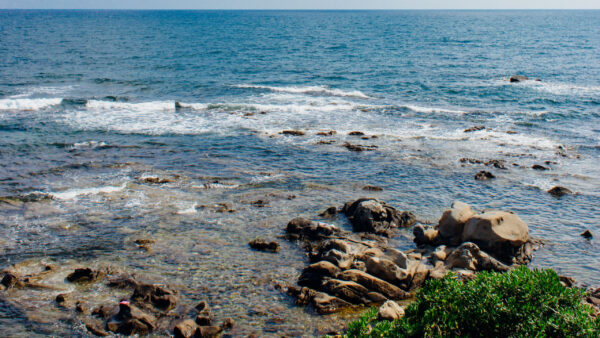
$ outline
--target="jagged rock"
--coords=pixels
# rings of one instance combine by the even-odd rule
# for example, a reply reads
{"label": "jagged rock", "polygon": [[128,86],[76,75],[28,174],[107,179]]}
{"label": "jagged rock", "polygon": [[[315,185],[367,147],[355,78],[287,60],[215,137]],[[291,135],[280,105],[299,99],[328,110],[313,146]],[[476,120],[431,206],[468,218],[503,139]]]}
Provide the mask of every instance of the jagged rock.
{"label": "jagged rock", "polygon": [[388,300],[379,308],[377,316],[379,320],[383,320],[392,321],[397,320],[404,316],[404,310],[394,301]]}
{"label": "jagged rock", "polygon": [[106,326],[109,331],[125,335],[134,335],[132,334],[144,335],[148,334],[156,328],[156,318],[153,316],[144,312],[138,308],[126,301],[122,301],[119,306],[119,313],[113,317],[107,322]]}
{"label": "jagged rock", "polygon": [[163,286],[155,284],[138,284],[134,290],[131,300],[144,306],[150,305],[156,308],[166,312],[174,308],[177,302],[177,298],[174,291],[170,290]]}
{"label": "jagged rock", "polygon": [[549,194],[555,197],[561,197],[565,195],[569,195],[573,194],[572,191],[567,188],[559,186],[556,186],[547,191]]}
{"label": "jagged rock", "polygon": [[491,173],[487,171],[480,171],[473,177],[477,180],[487,180],[495,178],[495,176]]}
{"label": "jagged rock", "polygon": [[322,257],[323,259],[328,261],[336,265],[343,270],[348,269],[352,265],[353,261],[353,256],[345,253],[336,249],[331,249],[325,253]]}
{"label": "jagged rock", "polygon": [[156,184],[162,184],[174,182],[173,181],[172,179],[156,177],[145,177],[140,180],[145,183]]}
{"label": "jagged rock", "polygon": [[382,279],[391,283],[397,285],[404,281],[409,277],[406,269],[403,269],[390,260],[385,258],[379,257],[370,257],[366,262],[367,272]]}
{"label": "jagged rock", "polygon": [[191,319],[187,319],[187,320],[182,321],[175,325],[174,332],[174,336],[177,338],[189,338],[193,337],[198,329],[198,325],[192,320]]}
{"label": "jagged rock", "polygon": [[465,224],[475,213],[469,205],[459,201],[455,201],[451,206],[451,209],[444,211],[438,223],[438,230],[442,240],[447,243],[456,245],[460,243]]}
{"label": "jagged rock", "polygon": [[482,249],[487,250],[492,253],[503,259],[511,259],[519,248],[529,241],[529,235],[528,226],[516,215],[512,213],[501,211],[486,211],[486,212],[472,216],[464,227],[462,238],[462,242],[473,242],[479,245]]}
{"label": "jagged rock", "polygon": [[67,276],[67,281],[74,283],[87,283],[94,282],[104,276],[104,273],[100,271],[94,270],[90,268],[76,268],[75,271]]}
{"label": "jagged rock", "polygon": [[290,286],[287,291],[289,295],[294,297],[295,299],[296,297],[296,304],[299,305],[306,305],[311,301],[312,301],[315,296],[317,292],[314,290],[307,287],[305,287],[299,288],[294,286]]}
{"label": "jagged rock", "polygon": [[400,212],[385,203],[375,199],[362,198],[353,202],[347,202],[342,210],[352,223],[354,231],[359,232],[366,232],[386,234],[392,228],[410,226],[416,222],[415,216],[409,212]]}
{"label": "jagged rock", "polygon": [[349,253],[350,249],[348,243],[340,239],[330,239],[320,244],[318,249],[320,253],[324,253],[330,250],[334,249],[344,253]]}
{"label": "jagged rock", "polygon": [[375,291],[381,294],[390,299],[399,300],[408,298],[408,293],[398,287],[365,272],[358,270],[353,269],[351,270],[347,270],[339,274],[338,278],[343,280],[352,281],[357,283],[367,288],[367,289]]}
{"label": "jagged rock", "polygon": [[509,267],[490,256],[486,253],[480,250],[480,249],[475,243],[466,242],[451,252],[445,260],[447,268],[460,268],[475,271],[485,270],[498,271],[508,271]]}
{"label": "jagged rock", "polygon": [[312,299],[313,304],[317,310],[321,314],[329,314],[337,312],[347,307],[351,306],[351,304],[339,298],[331,296],[327,294],[322,292],[317,292]]}
{"label": "jagged rock", "polygon": [[252,240],[253,241],[249,242],[249,246],[254,249],[260,251],[265,251],[272,252],[276,253],[280,251],[280,244],[274,241],[267,241],[263,239],[260,238]]}

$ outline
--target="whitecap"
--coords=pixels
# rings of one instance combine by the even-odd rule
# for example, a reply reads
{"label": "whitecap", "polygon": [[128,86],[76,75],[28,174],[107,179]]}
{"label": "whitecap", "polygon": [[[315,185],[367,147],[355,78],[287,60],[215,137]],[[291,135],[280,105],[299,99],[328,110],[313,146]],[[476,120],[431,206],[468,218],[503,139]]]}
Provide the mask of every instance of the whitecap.
{"label": "whitecap", "polygon": [[37,99],[0,99],[0,110],[5,110],[28,111],[35,111],[43,109],[51,106],[58,105],[62,102],[63,98],[39,98]]}
{"label": "whitecap", "polygon": [[461,114],[465,114],[468,112],[466,111],[455,110],[442,108],[432,107],[428,107],[413,105],[402,105],[401,107],[420,113],[444,113]]}
{"label": "whitecap", "polygon": [[50,193],[54,198],[62,200],[70,200],[74,199],[79,196],[106,193],[111,193],[121,191],[126,188],[126,182],[120,186],[106,186],[87,188],[71,189],[60,192],[54,192]]}
{"label": "whitecap", "polygon": [[351,97],[365,99],[371,98],[363,92],[356,90],[350,91],[346,91],[339,89],[335,89],[323,86],[285,86],[281,87],[261,85],[243,84],[234,87],[240,88],[261,89],[272,91],[275,92],[280,92],[298,94],[321,95],[332,96],[347,97]]}
{"label": "whitecap", "polygon": [[137,112],[160,111],[175,111],[175,101],[154,101],[134,103],[124,102],[117,102],[94,100],[89,100],[86,104],[86,108],[89,110],[113,110],[126,111]]}
{"label": "whitecap", "polygon": [[197,212],[197,202],[193,203],[189,208],[178,210],[177,214],[192,214]]}

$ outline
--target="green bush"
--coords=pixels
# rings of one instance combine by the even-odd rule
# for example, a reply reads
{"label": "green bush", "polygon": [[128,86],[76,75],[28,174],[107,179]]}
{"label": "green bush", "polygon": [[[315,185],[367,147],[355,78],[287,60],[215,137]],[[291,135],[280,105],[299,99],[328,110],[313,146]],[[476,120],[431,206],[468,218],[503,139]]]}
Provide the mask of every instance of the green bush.
{"label": "green bush", "polygon": [[592,318],[590,307],[582,303],[584,291],[577,288],[566,288],[560,283],[558,275],[552,270],[530,270],[526,267],[520,267],[507,273],[481,272],[473,280],[465,283],[458,281],[452,273],[442,279],[428,281],[418,293],[414,302],[407,307],[405,317],[395,322],[377,321],[377,309],[370,309],[358,320],[348,326],[347,337],[550,337],[600,337],[600,320]]}

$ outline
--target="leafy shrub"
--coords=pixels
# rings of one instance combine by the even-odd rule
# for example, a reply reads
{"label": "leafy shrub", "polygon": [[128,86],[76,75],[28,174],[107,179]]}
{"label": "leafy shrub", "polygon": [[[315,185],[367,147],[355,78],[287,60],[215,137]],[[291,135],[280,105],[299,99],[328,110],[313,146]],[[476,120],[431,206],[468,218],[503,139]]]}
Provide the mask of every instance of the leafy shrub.
{"label": "leafy shrub", "polygon": [[584,291],[577,288],[567,288],[562,285],[557,274],[552,270],[530,270],[526,267],[520,267],[507,273],[481,272],[473,280],[465,283],[458,281],[452,273],[442,279],[428,281],[416,295],[416,299],[406,310],[406,316],[395,322],[377,321],[377,309],[370,309],[358,320],[349,325],[347,333],[349,337],[547,337],[600,337],[600,320],[592,317],[590,307],[582,303]]}

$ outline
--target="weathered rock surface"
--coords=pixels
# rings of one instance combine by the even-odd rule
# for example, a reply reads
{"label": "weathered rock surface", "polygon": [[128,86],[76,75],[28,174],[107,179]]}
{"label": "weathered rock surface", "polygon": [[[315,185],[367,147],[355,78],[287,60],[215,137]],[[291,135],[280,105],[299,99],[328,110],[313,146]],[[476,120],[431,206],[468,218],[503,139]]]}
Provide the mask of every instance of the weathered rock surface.
{"label": "weathered rock surface", "polygon": [[135,288],[131,300],[134,302],[143,306],[147,306],[150,305],[162,311],[167,312],[175,307],[177,300],[176,292],[158,284],[138,284]]}
{"label": "weathered rock surface", "polygon": [[559,186],[556,186],[547,191],[549,194],[555,197],[560,197],[573,194],[572,191],[567,188]]}
{"label": "weathered rock surface", "polygon": [[491,173],[487,171],[480,171],[473,177],[477,180],[489,180],[495,178],[495,176]]}
{"label": "weathered rock surface", "polygon": [[351,222],[353,226],[354,231],[359,232],[367,232],[379,234],[389,235],[392,228],[412,226],[416,221],[416,217],[411,212],[401,212],[383,202],[376,199],[363,198],[353,202],[349,202],[345,204],[342,210]]}
{"label": "weathered rock surface", "polygon": [[383,320],[392,321],[397,320],[404,316],[404,310],[394,301],[388,300],[379,308],[377,316],[379,320]]}
{"label": "weathered rock surface", "polygon": [[113,317],[107,322],[106,326],[109,331],[125,335],[134,335],[132,334],[145,335],[155,330],[157,319],[153,316],[144,312],[135,306],[126,301],[122,301],[119,306],[119,313]]}
{"label": "weathered rock surface", "polygon": [[104,277],[104,273],[90,268],[76,268],[75,271],[67,276],[67,281],[74,283],[79,283],[94,282],[100,278]]}

